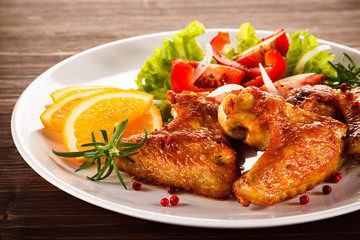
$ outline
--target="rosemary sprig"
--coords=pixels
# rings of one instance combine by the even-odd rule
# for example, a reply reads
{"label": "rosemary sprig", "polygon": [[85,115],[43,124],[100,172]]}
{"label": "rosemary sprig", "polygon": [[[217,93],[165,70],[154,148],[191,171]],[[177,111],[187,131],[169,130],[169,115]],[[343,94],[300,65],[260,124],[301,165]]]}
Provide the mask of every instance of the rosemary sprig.
{"label": "rosemary sprig", "polygon": [[[82,170],[94,164],[98,165],[97,166],[97,172],[93,177],[86,177],[91,180],[96,181],[102,180],[108,177],[114,170],[120,182],[121,182],[125,189],[127,189],[120,172],[116,165],[114,158],[117,157],[121,157],[127,159],[128,161],[135,162],[129,157],[139,153],[137,150],[144,145],[147,139],[147,132],[144,127],[145,137],[141,142],[137,143],[121,143],[121,139],[125,131],[128,120],[124,120],[124,121],[120,123],[118,127],[114,129],[112,137],[109,142],[107,133],[105,130],[101,130],[101,132],[104,142],[97,142],[92,131],[92,142],[81,145],[81,147],[93,147],[95,148],[86,151],[72,152],[59,152],[52,149],[53,153],[61,157],[66,157],[70,158],[83,157],[90,159],[89,161],[81,165],[75,172]],[[103,166],[102,166],[101,162],[101,158],[105,160]]]}
{"label": "rosemary sprig", "polygon": [[[339,89],[342,83],[346,83],[347,84],[349,89],[351,89],[360,86],[360,67],[357,67],[355,63],[351,57],[347,54],[343,53],[344,54],[339,63],[335,64],[334,64],[330,62],[329,63],[332,67],[336,71],[337,75],[336,77],[332,77],[326,76],[326,81],[322,84],[324,84],[336,89]],[[344,57],[346,57],[350,63],[346,67],[343,63]]]}

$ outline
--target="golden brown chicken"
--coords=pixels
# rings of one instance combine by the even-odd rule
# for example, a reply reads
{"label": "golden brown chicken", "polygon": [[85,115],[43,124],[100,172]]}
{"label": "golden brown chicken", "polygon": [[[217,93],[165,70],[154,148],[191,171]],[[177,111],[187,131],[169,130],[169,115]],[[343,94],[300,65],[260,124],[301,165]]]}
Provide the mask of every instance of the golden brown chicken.
{"label": "golden brown chicken", "polygon": [[[120,170],[124,171],[140,180],[157,185],[166,186],[172,186],[209,197],[218,198],[226,198],[232,196],[232,184],[240,175],[240,170],[235,151],[230,148],[230,143],[228,138],[223,132],[217,120],[218,103],[199,98],[193,94],[176,94],[170,91],[167,95],[168,100],[172,105],[175,117],[173,121],[159,130],[156,130],[150,133],[146,142],[139,150],[139,154],[132,156],[134,163],[121,158],[116,159],[116,163]],[[145,135],[137,135],[124,140],[127,142],[138,142],[142,140]]]}
{"label": "golden brown chicken", "polygon": [[309,111],[325,116],[329,116],[344,122],[347,124],[348,128],[346,149],[345,153],[351,155],[353,159],[360,161],[360,108],[351,106],[353,101],[359,101],[360,93],[360,88],[355,88],[350,91],[353,95],[353,99],[349,101],[346,97],[344,92],[336,90],[324,85],[316,85],[314,86],[305,86],[294,90],[289,93],[286,98],[286,101],[303,109]]}
{"label": "golden brown chicken", "polygon": [[266,150],[251,169],[237,180],[233,186],[233,190],[238,200],[243,206],[247,206],[251,203],[270,206],[278,202],[302,193],[320,183],[339,170],[345,161],[345,157],[342,153],[344,147],[343,138],[346,134],[347,126],[339,121],[303,110],[286,102],[284,98],[265,92],[253,87],[249,87],[238,92],[228,94],[222,102],[219,111],[219,120],[228,135],[242,140],[247,144],[259,150]]}

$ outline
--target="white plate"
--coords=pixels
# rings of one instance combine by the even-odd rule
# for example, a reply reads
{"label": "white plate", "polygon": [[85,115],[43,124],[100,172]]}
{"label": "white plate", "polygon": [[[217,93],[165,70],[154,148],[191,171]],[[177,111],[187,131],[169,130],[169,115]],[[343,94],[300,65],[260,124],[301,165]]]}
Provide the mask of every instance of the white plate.
{"label": "white plate", "polygon": [[[134,81],[139,70],[149,56],[153,55],[154,47],[162,47],[162,38],[168,38],[171,34],[167,32],[130,38],[102,45],[78,54],[65,60],[46,71],[30,84],[20,97],[13,111],[11,126],[13,139],[21,155],[32,168],[45,179],[57,187],[70,194],[85,201],[109,210],[135,217],[164,223],[189,226],[216,228],[254,228],[287,225],[308,222],[345,214],[360,209],[360,187],[359,168],[350,174],[346,174],[346,168],[355,163],[349,162],[341,171],[344,176],[343,180],[336,184],[330,184],[334,190],[329,196],[321,193],[322,184],[307,193],[311,202],[307,205],[299,205],[298,197],[277,204],[271,207],[264,207],[252,205],[247,208],[243,207],[234,199],[222,201],[214,200],[186,193],[179,193],[180,202],[178,206],[161,207],[160,200],[164,197],[170,197],[166,189],[144,184],[141,191],[135,191],[131,189],[132,180],[124,173],[125,181],[130,190],[125,191],[114,175],[102,182],[95,182],[86,180],[85,176],[90,176],[94,169],[86,170],[74,173],[76,167],[63,161],[52,153],[51,149],[63,150],[59,134],[48,130],[44,130],[39,118],[45,106],[52,102],[49,94],[55,90],[72,85],[105,85],[123,88],[136,88]],[[339,60],[342,52],[346,52],[360,65],[360,51],[337,44],[319,40],[319,44],[329,44]],[[234,44],[236,29],[208,29],[205,35],[198,37],[199,43],[203,46],[215,36],[218,30],[230,32]],[[256,155],[247,159],[246,165],[250,166],[255,161]],[[259,37],[269,36],[270,32],[257,31]]]}

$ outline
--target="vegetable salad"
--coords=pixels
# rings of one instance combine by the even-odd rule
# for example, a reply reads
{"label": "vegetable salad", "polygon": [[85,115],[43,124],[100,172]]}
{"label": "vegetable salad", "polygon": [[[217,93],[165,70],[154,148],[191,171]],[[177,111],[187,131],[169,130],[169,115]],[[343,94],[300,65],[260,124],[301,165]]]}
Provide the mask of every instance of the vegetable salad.
{"label": "vegetable salad", "polygon": [[[214,90],[216,86],[231,83],[238,83],[245,86],[255,86],[262,87],[263,83],[257,61],[262,62],[268,74],[273,82],[295,75],[306,73],[324,74],[332,79],[337,77],[337,73],[333,66],[334,55],[330,52],[326,46],[319,46],[315,37],[305,30],[288,34],[282,29],[263,40],[256,37],[254,27],[249,23],[242,24],[236,35],[236,43],[230,43],[225,33],[220,33],[211,41],[213,56],[210,64],[206,66],[208,74],[204,73],[203,79],[194,81],[191,77],[196,68],[200,65],[209,49],[203,49],[195,38],[205,33],[205,26],[198,21],[193,21],[187,27],[171,37],[171,39],[165,39],[161,48],[155,48],[153,56],[148,58],[137,76],[136,83],[139,90],[153,94],[155,99],[161,100],[161,104],[157,105],[161,112],[164,121],[171,119],[170,112],[170,107],[166,100],[166,92],[176,87],[178,91],[185,90],[194,90],[200,92],[208,92]],[[265,52],[259,51],[265,46],[270,48]],[[178,81],[179,75],[186,84]],[[215,84],[210,78],[217,78]],[[244,71],[246,75],[240,73],[237,71]],[[227,67],[233,68],[230,73]],[[271,68],[275,74],[271,75]]]}

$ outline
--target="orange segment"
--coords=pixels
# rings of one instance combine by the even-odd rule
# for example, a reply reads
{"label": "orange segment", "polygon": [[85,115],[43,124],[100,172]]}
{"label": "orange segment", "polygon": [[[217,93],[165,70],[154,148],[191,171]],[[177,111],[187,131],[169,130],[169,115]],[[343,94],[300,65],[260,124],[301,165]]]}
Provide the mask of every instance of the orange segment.
{"label": "orange segment", "polygon": [[157,107],[153,104],[152,104],[149,110],[143,114],[131,121],[129,121],[126,127],[126,131],[124,133],[123,137],[127,137],[144,132],[143,128],[144,128],[149,132],[150,132],[156,129],[160,129],[162,126],[162,119],[161,114]]}
{"label": "orange segment", "polygon": [[100,130],[107,130],[109,140],[110,139],[114,128],[121,122],[126,119],[130,121],[143,114],[148,111],[152,103],[153,97],[152,95],[147,93],[133,90],[118,90],[114,91],[107,91],[98,93],[82,99],[77,105],[72,108],[65,120],[62,132],[62,137],[65,148],[69,151],[82,151],[87,149],[79,146],[85,143],[92,142],[91,136],[91,132],[93,132],[97,141],[102,141],[102,136]]}
{"label": "orange segment", "polygon": [[98,89],[106,89],[110,87],[104,86],[95,86],[89,85],[91,86],[76,86],[66,87],[55,91],[50,94],[51,97],[54,102],[58,101],[60,98],[81,92],[84,92],[89,90]]}
{"label": "orange segment", "polygon": [[64,120],[67,115],[72,108],[74,106],[84,98],[91,95],[108,90],[113,90],[117,88],[106,87],[108,88],[93,88],[75,92],[70,94],[64,94],[58,98],[56,102],[47,107],[40,117],[41,120],[45,128],[61,132],[63,126]]}

